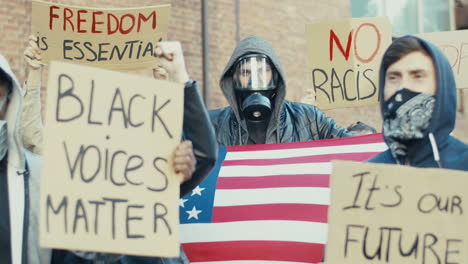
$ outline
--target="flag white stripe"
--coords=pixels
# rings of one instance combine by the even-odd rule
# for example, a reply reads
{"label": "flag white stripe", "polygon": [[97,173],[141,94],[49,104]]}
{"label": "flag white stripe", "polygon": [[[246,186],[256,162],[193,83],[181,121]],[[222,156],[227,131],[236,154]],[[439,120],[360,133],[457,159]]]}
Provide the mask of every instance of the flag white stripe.
{"label": "flag white stripe", "polygon": [[280,188],[250,189],[236,189],[230,190],[218,189],[215,194],[214,206],[234,206],[245,205],[268,204],[318,204],[329,205],[330,201],[330,188],[312,187],[282,187]]}
{"label": "flag white stripe", "polygon": [[222,223],[204,223],[184,225],[180,225],[181,243],[214,242],[237,241],[291,241],[309,243],[316,243],[325,244],[327,237],[327,224],[323,223],[299,221],[245,221]]}
{"label": "flag white stripe", "polygon": [[252,177],[257,176],[280,175],[308,174],[330,174],[332,166],[330,162],[318,162],[314,163],[285,164],[277,165],[267,165],[253,166],[247,165],[225,166],[220,168],[219,177],[229,177],[250,176]]}
{"label": "flag white stripe", "polygon": [[338,146],[334,146],[320,147],[288,149],[272,150],[244,151],[239,151],[227,152],[225,160],[235,160],[258,159],[272,159],[285,158],[307,156],[328,154],[351,153],[376,152],[380,152],[384,151],[388,148],[385,143],[370,143],[368,144],[361,144]]}

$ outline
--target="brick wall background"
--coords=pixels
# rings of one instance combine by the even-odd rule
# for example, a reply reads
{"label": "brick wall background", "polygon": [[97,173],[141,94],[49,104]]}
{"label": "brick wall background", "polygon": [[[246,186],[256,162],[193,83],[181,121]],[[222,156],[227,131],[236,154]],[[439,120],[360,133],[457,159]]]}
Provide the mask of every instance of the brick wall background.
{"label": "brick wall background", "polygon": [[[271,42],[282,61],[287,77],[288,92],[287,99],[294,101],[301,101],[306,94],[306,89],[311,83],[311,76],[307,68],[305,29],[305,24],[323,20],[330,20],[350,17],[350,0],[239,0],[239,29],[236,25],[235,0],[209,0],[208,6],[209,54],[209,80],[210,100],[207,104],[208,108],[212,109],[226,106],[226,102],[218,86],[219,77],[236,44],[236,32],[239,30],[241,39],[255,33]],[[172,4],[169,32],[169,39],[182,41],[187,66],[190,76],[203,86],[203,79],[201,15],[201,0],[53,0],[52,2],[82,6],[99,7],[133,7],[167,3]],[[24,81],[26,76],[26,64],[22,56],[30,30],[31,16],[31,0],[0,0],[0,52],[8,58],[20,81]],[[379,108],[375,107],[327,110],[327,114],[332,117],[342,126],[346,126],[357,121],[363,121],[381,131],[381,120]],[[457,115],[457,124],[453,135],[468,143],[468,91],[464,90],[460,94],[464,103]],[[47,75],[47,69],[44,69],[44,85]],[[149,71],[140,73],[149,75]],[[312,105],[314,100],[308,100]],[[43,93],[47,92],[43,86]]]}

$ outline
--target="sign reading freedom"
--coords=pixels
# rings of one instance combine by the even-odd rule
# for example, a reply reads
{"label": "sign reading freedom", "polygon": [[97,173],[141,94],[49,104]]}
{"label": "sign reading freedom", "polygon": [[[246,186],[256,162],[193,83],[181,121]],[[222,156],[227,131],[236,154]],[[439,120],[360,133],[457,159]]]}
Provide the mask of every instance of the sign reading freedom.
{"label": "sign reading freedom", "polygon": [[179,255],[178,214],[179,179],[172,170],[172,155],[181,138],[183,111],[183,85],[122,73],[60,62],[51,62],[47,94],[44,161],[41,181],[40,218],[40,242],[42,247],[104,252],[135,255],[174,257]]}
{"label": "sign reading freedom", "polygon": [[66,5],[33,0],[32,5],[33,14],[32,19],[32,31],[38,38],[38,44],[42,52],[42,62],[47,63],[53,60],[59,60],[82,64],[87,64],[97,67],[120,70],[131,70],[155,67],[156,65],[153,55],[157,42],[167,38],[168,22],[170,10],[170,5],[163,5],[140,8],[114,9],[74,7]]}

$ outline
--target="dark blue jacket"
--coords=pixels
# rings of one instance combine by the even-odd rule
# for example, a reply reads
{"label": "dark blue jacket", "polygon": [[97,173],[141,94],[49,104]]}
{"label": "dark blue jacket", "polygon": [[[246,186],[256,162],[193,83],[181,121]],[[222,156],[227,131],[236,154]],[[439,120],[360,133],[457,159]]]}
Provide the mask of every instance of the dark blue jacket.
{"label": "dark blue jacket", "polygon": [[[435,66],[437,91],[435,96],[436,100],[428,132],[434,135],[437,147],[440,154],[440,161],[442,168],[468,171],[468,145],[449,135],[455,127],[457,98],[456,86],[453,72],[450,64],[444,54],[434,45],[424,40],[411,36],[406,36],[403,38],[416,38],[426,49],[432,58]],[[434,157],[434,153],[428,135],[424,139],[408,147],[407,155],[407,159],[401,163],[417,167],[439,167]],[[395,164],[396,162],[390,150],[381,153],[369,160],[370,162]],[[386,69],[380,67],[379,95],[383,99],[383,90],[385,82],[385,75]],[[384,101],[380,100],[382,116],[384,111]],[[389,144],[385,137],[385,141]]]}

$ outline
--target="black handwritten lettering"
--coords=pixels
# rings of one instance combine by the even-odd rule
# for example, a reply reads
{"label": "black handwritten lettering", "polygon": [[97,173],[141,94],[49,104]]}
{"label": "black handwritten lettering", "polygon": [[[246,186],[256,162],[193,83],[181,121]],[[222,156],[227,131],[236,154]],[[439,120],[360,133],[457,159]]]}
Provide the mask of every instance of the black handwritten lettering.
{"label": "black handwritten lettering", "polygon": [[[422,262],[423,264],[431,262],[426,261],[426,252],[428,248],[432,253],[438,264],[440,263],[440,259],[437,253],[433,247],[438,241],[438,239],[435,235],[431,233],[428,233],[424,235],[423,242],[423,251]],[[429,242],[429,239],[433,241]]]}
{"label": "black handwritten lettering", "polygon": [[[158,220],[162,220],[164,223],[168,231],[169,235],[173,234],[170,226],[168,222],[165,218],[165,217],[167,214],[168,213],[167,208],[164,204],[160,203],[155,203],[153,207],[154,211],[154,224],[153,222],[154,227],[153,232],[156,233],[158,232]],[[162,209],[157,209],[160,208]],[[163,212],[160,211],[162,210]]]}
{"label": "black handwritten lettering", "polygon": [[63,59],[68,60],[72,60],[72,57],[68,57],[67,55],[67,51],[73,49],[72,47],[67,44],[72,43],[74,42],[71,40],[64,40],[63,43]]}
{"label": "black handwritten lettering", "polygon": [[99,232],[98,233],[99,223],[99,206],[104,205],[105,205],[105,202],[101,201],[89,201],[90,204],[94,204],[95,206],[95,214],[94,229],[94,233],[96,236]]}
{"label": "black handwritten lettering", "polygon": [[91,85],[89,101],[89,105],[88,120],[88,124],[100,125],[104,124],[102,122],[98,121],[93,121],[92,118],[93,107],[94,95],[95,81],[93,80],[91,80]]}
{"label": "black handwritten lettering", "polygon": [[163,127],[169,138],[173,138],[173,137],[164,121],[159,112],[167,105],[172,101],[170,99],[166,100],[160,107],[156,109],[157,106],[156,101],[157,103],[157,99],[156,95],[154,95],[153,100],[152,123],[152,132],[156,131],[155,130],[155,118],[157,118]]}
{"label": "black handwritten lettering", "polygon": [[73,223],[73,232],[75,235],[77,229],[78,221],[81,219],[83,219],[85,228],[85,232],[88,233],[88,221],[86,211],[81,200],[82,199],[78,199],[76,203],[75,210],[75,215]]}
{"label": "black handwritten lettering", "polygon": [[143,209],[144,207],[144,205],[129,205],[127,206],[126,215],[126,237],[130,239],[142,239],[146,237],[142,234],[131,234],[130,229],[130,222],[133,221],[140,221],[143,219],[140,215],[140,217],[133,216],[135,217],[130,217],[130,209],[134,208],[137,209]]}
{"label": "black handwritten lettering", "polygon": [[147,189],[156,192],[160,192],[166,190],[168,186],[168,177],[165,172],[158,167],[157,163],[160,161],[167,163],[167,159],[160,157],[156,157],[153,161],[153,165],[156,170],[163,176],[164,182],[164,186],[162,187],[157,188],[155,187],[151,187],[147,186]]}
{"label": "black handwritten lettering", "polygon": [[52,199],[50,194],[47,195],[46,206],[46,228],[47,232],[50,232],[50,226],[49,219],[50,213],[49,209],[51,209],[53,214],[58,215],[63,209],[64,228],[66,234],[68,231],[67,211],[68,199],[65,195],[57,208],[55,209],[52,203]]}
{"label": "black handwritten lettering", "polygon": [[[143,158],[141,156],[137,155],[133,155],[128,158],[125,169],[124,176],[127,182],[133,185],[137,185],[135,186],[141,185],[144,183],[142,182],[137,182],[130,180],[129,176],[129,172],[132,172],[137,170],[143,166],[144,162]],[[129,164],[131,164],[134,159],[137,163],[137,164],[132,166]]]}
{"label": "black handwritten lettering", "polygon": [[[312,72],[312,77],[315,94],[318,94],[318,91],[320,91],[324,93],[325,94],[327,98],[329,103],[331,103],[331,100],[329,95],[327,91],[323,88],[322,87],[328,80],[328,76],[324,70],[320,69],[314,69]],[[325,78],[318,86],[316,81],[317,80],[316,76],[316,72],[320,72]]]}
{"label": "black handwritten lettering", "polygon": [[[99,172],[101,168],[101,156],[100,151],[98,147],[94,145],[90,145],[86,147],[85,147],[82,152],[80,152],[81,156],[80,169],[80,175],[83,182],[88,183],[92,182],[95,179]],[[93,162],[97,160],[96,168],[93,174],[88,178],[86,178],[85,173],[85,165],[86,163],[86,168],[90,168],[89,164],[91,163],[86,162],[86,158],[87,156],[89,157],[90,156],[85,154],[87,154],[89,150],[94,150],[95,154],[96,152],[96,157],[91,156],[91,161],[94,161]]]}
{"label": "black handwritten lettering", "polygon": [[449,259],[449,255],[455,254],[457,255],[461,252],[458,250],[450,250],[450,247],[451,243],[459,243],[463,242],[462,240],[458,239],[447,239],[446,243],[445,258],[444,264],[459,264],[459,262],[450,262]]}
{"label": "black handwritten lettering", "polygon": [[[58,77],[58,94],[56,108],[56,122],[69,122],[78,118],[83,114],[84,109],[83,104],[79,97],[73,93],[74,88],[74,84],[73,80],[69,75],[65,74],[60,74]],[[80,109],[78,113],[72,114],[68,117],[62,117],[63,110],[61,107],[62,100],[64,100],[67,98],[72,100],[72,101],[68,100],[65,104],[69,106],[72,102],[75,102],[79,104]],[[63,92],[63,88],[65,80],[68,80],[69,88],[64,91]]]}
{"label": "black handwritten lettering", "polygon": [[[114,95],[109,113],[108,120],[108,125],[110,126],[112,122],[112,117],[114,112],[121,112],[122,116],[122,120],[125,128],[128,128],[128,117],[126,114],[124,102],[122,95],[119,88],[117,88],[114,94]],[[118,106],[115,105],[117,104]]]}
{"label": "black handwritten lettering", "polygon": [[396,202],[391,204],[387,203],[380,203],[381,206],[386,207],[395,207],[401,204],[403,200],[403,197],[400,191],[399,190],[402,186],[400,185],[396,185],[398,186],[394,186],[393,190],[398,197]]}
{"label": "black handwritten lettering", "polygon": [[105,198],[102,199],[105,201],[109,201],[112,203],[111,210],[111,221],[112,239],[115,240],[116,226],[116,219],[115,215],[116,213],[116,204],[119,203],[125,203],[129,201],[126,199]]}
{"label": "black handwritten lettering", "polygon": [[64,140],[63,143],[65,154],[67,161],[68,166],[70,175],[70,177],[73,181],[75,172],[78,163],[81,159],[83,154],[83,150],[84,150],[83,146],[81,145],[79,150],[77,154],[76,155],[75,160],[73,163],[73,165],[71,165],[69,153],[66,142]]}
{"label": "black handwritten lettering", "polygon": [[357,204],[361,190],[363,184],[364,178],[365,175],[369,175],[371,173],[369,172],[365,172],[357,174],[356,174],[351,177],[355,178],[360,177],[358,185],[354,198],[353,203],[351,206],[347,206],[342,209],[345,210],[355,208],[360,208],[359,204],[358,206]]}

